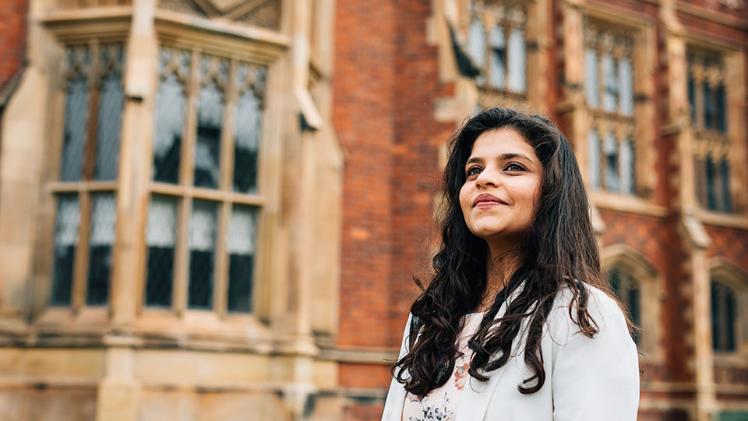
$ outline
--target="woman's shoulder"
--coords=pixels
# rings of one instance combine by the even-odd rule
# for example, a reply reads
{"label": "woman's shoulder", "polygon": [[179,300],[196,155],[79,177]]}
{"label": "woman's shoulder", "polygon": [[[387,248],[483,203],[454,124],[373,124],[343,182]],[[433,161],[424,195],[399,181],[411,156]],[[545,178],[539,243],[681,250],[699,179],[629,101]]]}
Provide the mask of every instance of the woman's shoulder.
{"label": "woman's shoulder", "polygon": [[616,300],[603,290],[592,285],[586,284],[582,284],[587,292],[586,297],[586,303],[582,303],[582,294],[567,286],[562,287],[558,292],[554,300],[553,307],[548,320],[557,325],[568,325],[573,323],[578,325],[577,314],[581,304],[586,310],[598,328],[602,328],[606,325],[613,324],[619,326],[622,324],[626,325],[624,313]]}

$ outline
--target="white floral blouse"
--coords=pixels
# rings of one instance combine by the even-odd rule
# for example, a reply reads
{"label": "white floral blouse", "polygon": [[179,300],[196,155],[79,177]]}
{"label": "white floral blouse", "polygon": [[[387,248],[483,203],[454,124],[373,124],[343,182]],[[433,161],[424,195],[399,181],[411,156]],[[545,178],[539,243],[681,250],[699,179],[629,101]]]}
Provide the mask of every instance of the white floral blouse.
{"label": "white floral blouse", "polygon": [[468,340],[479,328],[483,313],[470,313],[465,316],[465,322],[462,330],[458,336],[458,356],[451,376],[445,384],[433,390],[422,399],[408,393],[404,402],[401,421],[454,421],[460,401],[461,393],[470,377],[468,372],[472,351],[467,346]]}

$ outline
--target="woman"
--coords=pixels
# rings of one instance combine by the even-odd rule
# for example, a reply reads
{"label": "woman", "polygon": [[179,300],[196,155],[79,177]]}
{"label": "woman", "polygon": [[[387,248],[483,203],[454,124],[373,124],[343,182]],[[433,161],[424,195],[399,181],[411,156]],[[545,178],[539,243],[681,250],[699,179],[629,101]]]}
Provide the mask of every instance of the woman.
{"label": "woman", "polygon": [[515,421],[635,421],[639,397],[638,356],[626,318],[601,277],[599,255],[590,220],[588,201],[573,152],[567,140],[547,118],[494,107],[468,120],[452,139],[445,174],[446,209],[442,226],[442,247],[433,259],[434,277],[413,304],[384,408],[383,421],[474,421],[478,420]]}

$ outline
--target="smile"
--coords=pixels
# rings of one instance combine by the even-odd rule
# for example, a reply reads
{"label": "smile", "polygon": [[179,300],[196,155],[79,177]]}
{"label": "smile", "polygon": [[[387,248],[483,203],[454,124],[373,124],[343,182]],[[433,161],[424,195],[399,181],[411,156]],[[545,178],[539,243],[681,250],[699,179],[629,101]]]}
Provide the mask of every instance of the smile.
{"label": "smile", "polygon": [[508,205],[507,202],[493,195],[487,193],[483,193],[476,197],[473,203],[473,207],[484,208],[489,208],[495,206],[502,205]]}

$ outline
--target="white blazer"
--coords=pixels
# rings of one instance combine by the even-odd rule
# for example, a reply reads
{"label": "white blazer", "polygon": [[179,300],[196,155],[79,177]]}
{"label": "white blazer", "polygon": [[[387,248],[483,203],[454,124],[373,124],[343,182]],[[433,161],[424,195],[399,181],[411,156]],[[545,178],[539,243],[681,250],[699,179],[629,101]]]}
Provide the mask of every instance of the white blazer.
{"label": "white blazer", "polygon": [[[512,346],[512,356],[503,367],[487,373],[489,380],[485,382],[469,377],[456,413],[456,421],[636,421],[639,398],[639,374],[637,349],[628,331],[623,314],[617,304],[601,290],[590,286],[588,310],[600,331],[592,338],[583,335],[576,324],[570,319],[568,310],[572,294],[567,288],[558,293],[548,317],[541,342],[541,350],[546,377],[544,385],[538,392],[528,395],[521,394],[517,387],[532,374],[523,359],[528,320],[526,319]],[[382,421],[401,421],[403,404],[406,394],[404,387],[393,378],[386,399]],[[398,359],[402,358],[407,351],[410,317],[409,315]],[[521,291],[518,287],[497,313],[498,318],[505,312],[507,303]]]}

